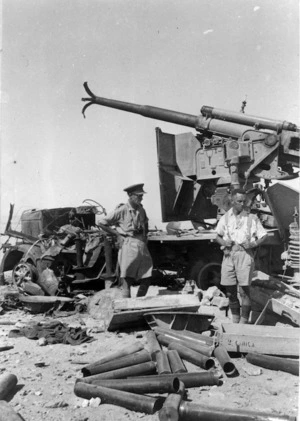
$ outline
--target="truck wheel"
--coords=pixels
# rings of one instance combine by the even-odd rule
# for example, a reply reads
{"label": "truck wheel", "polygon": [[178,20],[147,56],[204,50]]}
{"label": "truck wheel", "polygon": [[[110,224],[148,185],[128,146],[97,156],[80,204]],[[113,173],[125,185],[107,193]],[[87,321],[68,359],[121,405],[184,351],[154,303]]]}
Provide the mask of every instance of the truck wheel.
{"label": "truck wheel", "polygon": [[198,288],[203,290],[207,290],[210,286],[218,286],[219,288],[221,277],[221,264],[216,262],[206,263],[199,261],[194,266],[192,270],[192,277],[195,281]]}
{"label": "truck wheel", "polygon": [[12,274],[12,279],[15,284],[20,287],[23,282],[36,282],[37,278],[37,271],[35,267],[32,264],[24,262],[19,262],[14,268]]}

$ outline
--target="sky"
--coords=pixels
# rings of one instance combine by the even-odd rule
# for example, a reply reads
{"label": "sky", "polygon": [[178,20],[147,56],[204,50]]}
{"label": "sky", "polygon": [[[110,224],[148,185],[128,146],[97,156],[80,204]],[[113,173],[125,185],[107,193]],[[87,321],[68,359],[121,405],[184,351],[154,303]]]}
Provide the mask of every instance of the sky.
{"label": "sky", "polygon": [[89,108],[84,119],[81,113],[83,103],[80,98],[87,96],[82,84],[86,81],[96,95],[128,102],[155,106],[196,115],[204,104],[239,112],[243,99],[247,98],[246,113],[264,117],[290,121],[299,125],[299,0],[74,0],[2,0],[1,99],[1,229],[5,225],[10,203],[15,203],[15,221],[25,209],[79,206],[86,199],[96,200],[109,211],[127,200],[123,188],[136,183],[145,183],[146,194],[143,201],[152,226],[160,226],[161,217],[155,131],[156,126],[169,133],[188,132],[187,128],[95,105]]}

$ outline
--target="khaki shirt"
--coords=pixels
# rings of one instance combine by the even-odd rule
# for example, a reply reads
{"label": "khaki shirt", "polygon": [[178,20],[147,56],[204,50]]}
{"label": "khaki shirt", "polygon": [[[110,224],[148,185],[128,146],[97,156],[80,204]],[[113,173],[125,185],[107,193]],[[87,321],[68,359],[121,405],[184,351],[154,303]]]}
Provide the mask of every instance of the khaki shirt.
{"label": "khaki shirt", "polygon": [[236,216],[231,208],[227,213],[228,214],[223,215],[218,223],[216,230],[217,234],[221,236],[225,241],[230,240],[236,244],[241,245],[252,242],[265,236],[267,233],[257,216],[251,213],[251,222],[250,227],[248,223],[249,215],[247,212],[243,211]]}
{"label": "khaki shirt", "polygon": [[142,205],[139,205],[137,209],[135,209],[127,202],[126,204],[122,204],[118,206],[115,210],[110,213],[105,217],[101,218],[101,222],[107,225],[115,225],[118,232],[123,235],[142,239],[146,238],[147,232],[148,218],[144,209]]}

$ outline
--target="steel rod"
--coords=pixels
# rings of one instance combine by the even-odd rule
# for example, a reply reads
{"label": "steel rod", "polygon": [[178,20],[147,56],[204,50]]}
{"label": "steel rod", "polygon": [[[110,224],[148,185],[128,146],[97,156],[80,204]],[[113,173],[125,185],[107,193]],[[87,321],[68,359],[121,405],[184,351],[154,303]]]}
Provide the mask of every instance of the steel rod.
{"label": "steel rod", "polygon": [[159,327],[153,329],[158,334],[166,334],[170,335],[174,337],[177,337],[182,340],[191,340],[199,342],[199,344],[203,346],[208,345],[206,346],[211,346],[215,343],[212,337],[210,337],[186,330],[180,331],[172,329],[171,329]]}
{"label": "steel rod", "polygon": [[206,370],[208,370],[215,367],[215,363],[213,359],[203,355],[189,348],[175,342],[169,344],[168,349],[171,350],[177,350],[178,354],[180,355],[180,357]]}
{"label": "steel rod", "polygon": [[81,370],[84,376],[89,376],[106,372],[135,365],[149,361],[151,361],[151,357],[148,351],[144,350],[123,357],[95,366],[89,370],[85,368]]}
{"label": "steel rod", "polygon": [[83,379],[77,379],[86,383],[93,383],[93,380],[98,379],[106,379],[121,378],[125,378],[135,376],[148,374],[152,374],[156,372],[156,364],[152,361],[147,362],[118,369],[107,372],[81,378]]}
{"label": "steel rod", "polygon": [[171,372],[171,370],[168,358],[167,353],[163,351],[161,351],[156,353],[156,360],[157,368],[157,372],[159,375],[164,374],[170,374]]}
{"label": "steel rod", "polygon": [[195,341],[189,340],[179,339],[179,338],[172,335],[166,334],[160,334],[157,336],[158,342],[162,345],[167,346],[171,343],[177,343],[187,347],[208,357],[210,357],[211,356],[213,352],[213,348],[205,345],[201,345]]}
{"label": "steel rod", "polygon": [[159,421],[178,421],[179,419],[179,407],[183,397],[185,393],[185,388],[184,383],[180,381],[180,389],[177,394],[169,394],[166,399],[163,405],[163,406],[159,412]]}
{"label": "steel rod", "polygon": [[285,358],[271,356],[253,353],[247,353],[246,359],[249,363],[265,368],[272,370],[276,370],[290,373],[291,374],[299,376],[299,360],[293,360]]}
{"label": "steel rod", "polygon": [[177,350],[168,350],[167,354],[169,361],[170,366],[172,373],[183,373],[187,372],[187,370]]}
{"label": "steel rod", "polygon": [[150,379],[159,377],[166,378],[177,378],[185,384],[185,388],[190,388],[202,386],[211,386],[215,385],[219,386],[223,383],[219,375],[214,372],[190,372],[186,373],[168,374],[159,376],[155,375],[151,375],[144,377],[137,377],[140,379]]}
{"label": "steel rod", "polygon": [[178,393],[180,384],[180,380],[176,377],[172,377],[168,378],[164,376],[154,376],[151,378],[147,377],[136,378],[116,379],[100,379],[94,380],[91,384],[97,385],[114,389],[126,391],[139,394],[150,393]]}
{"label": "steel rod", "polygon": [[86,370],[88,371],[94,368],[94,367],[113,360],[117,358],[120,358],[126,355],[134,354],[136,352],[143,350],[144,348],[143,344],[139,342],[135,342],[135,343],[121,349],[117,351],[110,353],[109,354],[102,357],[98,360],[93,363],[89,364],[81,370]]}
{"label": "steel rod", "polygon": [[224,372],[228,377],[233,376],[238,373],[238,372],[227,351],[224,347],[220,345],[215,348],[214,352],[214,356],[219,362]]}
{"label": "steel rod", "polygon": [[102,403],[106,403],[120,406],[126,408],[130,410],[141,412],[148,414],[153,414],[161,408],[163,403],[163,399],[159,397],[160,398],[155,398],[147,396],[143,396],[133,393],[112,389],[96,385],[81,383],[83,382],[79,382],[75,384],[74,391],[75,395],[85,399],[89,399],[99,397]]}
{"label": "steel rod", "polygon": [[18,381],[17,376],[13,374],[7,373],[9,374],[3,374],[0,378],[0,400],[4,400],[12,391],[16,386]]}
{"label": "steel rod", "polygon": [[160,345],[157,340],[155,333],[153,330],[151,330],[147,332],[146,337],[148,345],[148,349],[151,355],[152,360],[155,361],[155,357],[156,353],[161,351],[162,350]]}
{"label": "steel rod", "polygon": [[296,417],[283,415],[269,414],[261,412],[257,412],[235,409],[229,409],[225,407],[208,407],[200,405],[182,401],[179,408],[179,421],[249,421],[296,421]]}

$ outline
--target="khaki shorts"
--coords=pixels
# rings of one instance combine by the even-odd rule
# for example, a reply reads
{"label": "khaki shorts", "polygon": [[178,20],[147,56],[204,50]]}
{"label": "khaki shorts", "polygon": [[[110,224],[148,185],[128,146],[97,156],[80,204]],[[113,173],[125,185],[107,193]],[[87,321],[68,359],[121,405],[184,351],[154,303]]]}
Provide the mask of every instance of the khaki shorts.
{"label": "khaki shorts", "polygon": [[137,238],[127,237],[125,239],[121,249],[119,251],[118,259],[120,267],[120,278],[128,277],[133,278],[137,280],[150,277],[152,276],[152,259],[150,254],[146,243]]}
{"label": "khaki shorts", "polygon": [[253,256],[251,251],[240,250],[236,251],[233,251],[227,256],[224,255],[222,263],[221,274],[221,285],[228,286],[234,285],[238,284],[242,286],[246,286],[250,285],[252,278],[254,267],[254,261]]}

